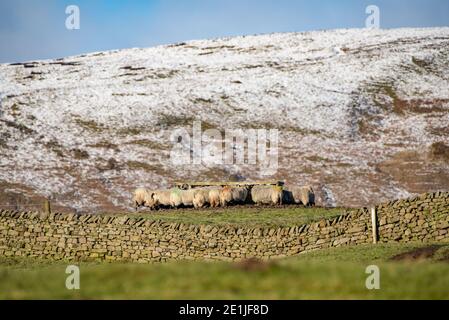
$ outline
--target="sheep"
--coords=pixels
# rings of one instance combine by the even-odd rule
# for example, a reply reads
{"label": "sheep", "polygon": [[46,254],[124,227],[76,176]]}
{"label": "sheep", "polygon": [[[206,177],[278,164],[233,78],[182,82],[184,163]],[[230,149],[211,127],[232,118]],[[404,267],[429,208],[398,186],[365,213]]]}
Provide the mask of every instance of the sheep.
{"label": "sheep", "polygon": [[161,194],[164,200],[164,206],[168,206],[174,208],[185,207],[189,207],[193,206],[194,192],[194,190],[183,190],[176,188],[174,188],[168,191],[163,191]]}
{"label": "sheep", "polygon": [[296,185],[284,185],[283,196],[283,203],[288,204],[297,204],[299,205],[303,204],[302,200],[302,196],[303,190],[302,192],[303,187]]}
{"label": "sheep", "polygon": [[232,188],[228,186],[225,186],[220,192],[220,202],[222,206],[226,206],[230,204],[242,204],[246,202],[247,200],[248,194],[248,190],[245,188]]}
{"label": "sheep", "polygon": [[288,188],[288,192],[286,189],[284,192],[284,200],[288,203],[297,204],[301,204],[305,206],[311,206],[315,205],[315,197],[313,189],[311,186],[297,187],[299,186],[293,186]]}
{"label": "sheep", "polygon": [[192,190],[181,190],[176,188],[169,190],[162,190],[154,191],[152,196],[155,202],[154,206],[161,206],[167,208],[178,208],[182,206],[186,207],[193,206],[193,198],[194,194]]}
{"label": "sheep", "polygon": [[209,189],[198,189],[196,190],[195,190],[193,202],[194,208],[197,209],[202,208],[209,204],[210,204],[209,194],[211,190]]}
{"label": "sheep", "polygon": [[232,188],[232,203],[235,204],[244,204],[247,202],[248,194],[248,189],[246,188]]}
{"label": "sheep", "polygon": [[211,189],[209,192],[209,202],[211,207],[214,208],[219,207],[221,203],[221,190],[217,189]]}
{"label": "sheep", "polygon": [[151,210],[155,209],[158,207],[158,203],[156,199],[155,201],[154,195],[154,191],[148,191],[145,196],[144,198],[145,204],[144,202],[145,207],[151,208],[149,209]]}
{"label": "sheep", "polygon": [[172,207],[172,200],[173,200],[171,196],[172,195],[172,191],[162,190],[157,190],[152,193],[152,198],[154,199],[155,203],[155,205],[165,207]]}
{"label": "sheep", "polygon": [[282,200],[283,204],[294,204],[296,203],[295,199],[293,195],[293,192],[289,190],[285,190],[285,188],[282,193]]}
{"label": "sheep", "polygon": [[182,201],[182,197],[181,192],[183,192],[179,189],[172,189],[170,195],[170,206],[173,208],[178,208],[183,204]]}
{"label": "sheep", "polygon": [[134,191],[133,202],[135,206],[136,212],[140,206],[141,207],[145,205],[145,198],[149,196],[148,195],[149,191],[147,189],[143,188],[139,188]]}
{"label": "sheep", "polygon": [[233,195],[232,190],[229,186],[224,186],[220,191],[220,203],[222,207],[224,207],[231,203],[233,199]]}
{"label": "sheep", "polygon": [[300,198],[303,205],[307,207],[311,206],[310,207],[315,205],[315,196],[313,188],[310,186],[305,186],[300,188]]}
{"label": "sheep", "polygon": [[159,203],[155,195],[155,194],[160,191],[154,191],[143,188],[140,188],[135,190],[133,200],[136,207],[136,210],[140,207],[144,206],[150,208],[151,210],[156,208],[157,207]]}
{"label": "sheep", "polygon": [[182,205],[185,207],[191,207],[193,206],[193,202],[195,193],[196,192],[192,189],[188,190],[181,190],[181,195]]}
{"label": "sheep", "polygon": [[282,204],[282,187],[276,186],[254,186],[251,190],[251,195],[252,201],[256,204],[272,204],[276,205],[278,204]]}

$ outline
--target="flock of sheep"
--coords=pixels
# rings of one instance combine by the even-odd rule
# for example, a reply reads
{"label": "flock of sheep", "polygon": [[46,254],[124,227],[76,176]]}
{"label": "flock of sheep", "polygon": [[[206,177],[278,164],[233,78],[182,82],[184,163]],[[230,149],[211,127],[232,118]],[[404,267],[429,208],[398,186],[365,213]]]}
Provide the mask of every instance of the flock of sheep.
{"label": "flock of sheep", "polygon": [[301,204],[305,206],[315,206],[315,197],[313,189],[309,186],[301,187],[294,187],[287,190],[281,186],[255,185],[257,186],[235,187],[226,186],[222,187],[210,187],[196,188],[185,190],[175,188],[168,190],[152,190],[141,188],[135,190],[133,200],[136,210],[141,207],[146,207],[152,210],[164,208],[184,208],[193,207],[197,209],[208,207],[224,207],[232,205],[254,204],[259,205]]}

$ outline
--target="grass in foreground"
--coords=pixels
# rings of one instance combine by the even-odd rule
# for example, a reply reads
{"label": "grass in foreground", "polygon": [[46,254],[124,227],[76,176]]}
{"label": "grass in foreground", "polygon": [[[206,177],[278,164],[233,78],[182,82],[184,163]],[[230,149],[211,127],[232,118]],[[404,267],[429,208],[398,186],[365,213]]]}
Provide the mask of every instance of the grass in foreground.
{"label": "grass in foreground", "polygon": [[[449,245],[441,246],[431,259],[423,261],[391,261],[392,257],[411,250],[428,246],[420,244],[394,245],[380,244],[318,251],[279,261],[242,263],[182,262],[148,265],[126,264],[102,264],[80,263],[81,281],[81,291],[70,291],[65,288],[66,275],[65,270],[67,263],[22,259],[0,259],[0,298],[5,299],[176,299],[449,299],[449,264],[443,260],[449,257]],[[366,267],[373,264],[379,265],[381,273],[381,289],[372,291],[365,289]]]}
{"label": "grass in foreground", "polygon": [[234,225],[251,227],[258,226],[263,227],[280,226],[287,227],[301,225],[327,218],[335,217],[344,213],[346,209],[338,208],[308,208],[292,206],[292,207],[275,208],[259,207],[235,207],[198,210],[188,209],[153,211],[143,211],[135,213],[129,213],[128,216],[133,217],[143,217],[147,219],[190,224]]}

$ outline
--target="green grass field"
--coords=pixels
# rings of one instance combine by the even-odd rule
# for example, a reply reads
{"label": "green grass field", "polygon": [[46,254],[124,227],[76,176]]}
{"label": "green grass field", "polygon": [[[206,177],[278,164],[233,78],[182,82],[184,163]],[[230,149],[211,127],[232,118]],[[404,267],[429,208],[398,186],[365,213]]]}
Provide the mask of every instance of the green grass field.
{"label": "green grass field", "polygon": [[[282,227],[302,225],[325,218],[328,218],[340,215],[346,211],[346,209],[338,208],[308,208],[293,206],[285,208],[253,207],[243,207],[218,208],[201,210],[186,209],[173,210],[151,211],[142,211],[126,214],[129,216],[169,222],[173,222],[191,224],[233,225],[246,226],[282,226]],[[117,214],[118,217],[124,214]]]}
{"label": "green grass field", "polygon": [[[414,258],[390,259],[402,253],[429,246],[421,244],[379,244],[363,246],[339,248],[306,253],[294,258],[265,262],[260,261],[235,263],[207,262],[172,262],[164,264],[139,265],[135,264],[110,264],[80,263],[81,288],[77,291],[70,291],[65,288],[67,263],[22,259],[0,259],[0,299],[7,299],[449,299],[449,244],[441,245],[424,259]],[[373,264],[379,266],[381,289],[372,291],[365,288],[365,281],[368,276],[365,272],[366,267]]]}

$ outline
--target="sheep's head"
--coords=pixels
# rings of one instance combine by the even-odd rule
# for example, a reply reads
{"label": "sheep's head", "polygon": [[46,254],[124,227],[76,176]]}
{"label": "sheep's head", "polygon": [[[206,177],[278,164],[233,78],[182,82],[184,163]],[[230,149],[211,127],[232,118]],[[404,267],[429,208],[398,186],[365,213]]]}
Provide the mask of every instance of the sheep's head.
{"label": "sheep's head", "polygon": [[156,198],[155,197],[155,193],[148,193],[145,197],[145,206],[151,208],[152,208],[156,207],[158,202]]}

